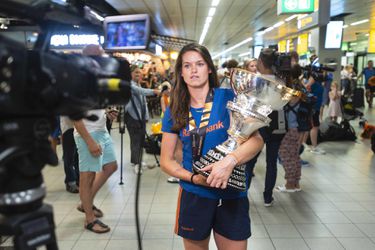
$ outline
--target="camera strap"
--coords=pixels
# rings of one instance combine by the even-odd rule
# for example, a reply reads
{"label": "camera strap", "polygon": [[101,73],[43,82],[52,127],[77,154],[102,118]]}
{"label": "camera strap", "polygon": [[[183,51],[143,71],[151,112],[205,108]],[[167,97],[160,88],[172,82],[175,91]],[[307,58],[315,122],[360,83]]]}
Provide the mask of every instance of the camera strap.
{"label": "camera strap", "polygon": [[207,95],[205,103],[204,108],[201,115],[201,119],[200,123],[199,128],[197,127],[193,116],[192,115],[191,111],[189,111],[189,119],[188,123],[189,127],[189,131],[192,144],[192,148],[193,162],[197,161],[200,157],[202,152],[203,143],[206,135],[206,128],[209,122],[211,111],[212,109],[214,92],[212,89]]}

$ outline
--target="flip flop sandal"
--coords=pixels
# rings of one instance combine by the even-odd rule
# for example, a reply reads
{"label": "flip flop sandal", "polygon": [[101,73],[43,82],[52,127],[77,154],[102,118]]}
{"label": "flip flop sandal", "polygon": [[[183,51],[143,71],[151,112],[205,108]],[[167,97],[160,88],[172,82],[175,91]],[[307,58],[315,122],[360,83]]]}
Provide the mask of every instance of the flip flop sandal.
{"label": "flip flop sandal", "polygon": [[[97,219],[93,221],[94,222],[89,223],[86,225],[85,226],[86,229],[95,233],[101,234],[102,233],[106,233],[110,231],[110,229],[107,225],[107,227],[102,226],[102,225],[106,225],[99,220]],[[96,226],[94,225],[98,225],[103,229],[105,230],[100,230],[93,228]]]}
{"label": "flip flop sandal", "polygon": [[[104,216],[103,212],[98,208],[95,206],[93,206],[93,209],[95,217],[100,218]],[[81,204],[77,206],[77,210],[83,213],[85,213],[84,208],[83,210],[82,204]]]}

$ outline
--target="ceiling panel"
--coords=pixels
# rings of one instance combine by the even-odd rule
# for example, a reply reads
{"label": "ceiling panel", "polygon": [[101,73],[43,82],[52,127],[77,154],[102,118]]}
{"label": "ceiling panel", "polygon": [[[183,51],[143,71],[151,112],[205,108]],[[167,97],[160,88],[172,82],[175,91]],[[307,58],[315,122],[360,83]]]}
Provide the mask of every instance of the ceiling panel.
{"label": "ceiling panel", "polygon": [[[212,54],[218,53],[251,36],[254,37],[254,41],[233,51],[236,53],[241,53],[248,50],[249,45],[268,43],[273,43],[291,33],[297,33],[297,21],[295,20],[276,29],[268,33],[263,36],[259,36],[257,31],[262,28],[266,28],[287,17],[287,16],[276,16],[276,0],[221,0],[218,6],[205,39],[204,44],[208,47]],[[175,36],[198,41],[200,37],[212,0],[105,0],[123,14],[131,14],[146,13],[150,14],[153,25],[152,26],[155,33],[163,35]],[[356,26],[351,26],[344,30],[344,40],[353,39],[357,34],[366,33],[371,27],[375,29],[375,0],[331,0],[331,16],[335,16],[343,13],[353,13],[345,17],[345,23],[351,23],[362,19],[369,18],[371,22]]]}

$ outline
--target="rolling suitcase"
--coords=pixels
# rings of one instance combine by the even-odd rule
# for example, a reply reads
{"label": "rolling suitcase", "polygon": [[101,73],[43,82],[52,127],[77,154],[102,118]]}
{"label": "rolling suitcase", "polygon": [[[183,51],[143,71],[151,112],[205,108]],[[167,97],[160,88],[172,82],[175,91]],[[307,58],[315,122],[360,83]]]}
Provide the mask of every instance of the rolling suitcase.
{"label": "rolling suitcase", "polygon": [[354,108],[359,108],[364,107],[365,102],[364,100],[365,96],[364,89],[359,87],[358,87],[354,89],[353,96],[353,104]]}

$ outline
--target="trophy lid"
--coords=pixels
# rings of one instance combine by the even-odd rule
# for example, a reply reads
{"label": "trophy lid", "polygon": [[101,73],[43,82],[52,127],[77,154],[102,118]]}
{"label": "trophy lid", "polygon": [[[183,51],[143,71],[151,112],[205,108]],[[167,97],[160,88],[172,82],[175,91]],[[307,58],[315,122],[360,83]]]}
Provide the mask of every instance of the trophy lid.
{"label": "trophy lid", "polygon": [[255,97],[262,102],[270,105],[273,110],[277,110],[284,106],[293,96],[298,96],[299,92],[289,88],[285,86],[285,84],[282,80],[266,75],[259,74],[255,74],[243,69],[235,68],[230,70],[230,84],[232,88],[236,95],[243,94]]}

